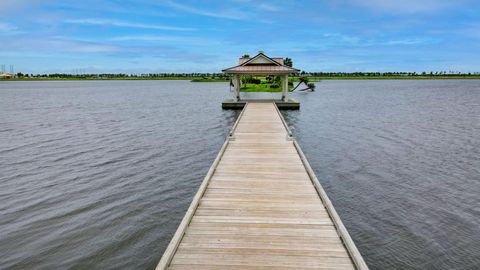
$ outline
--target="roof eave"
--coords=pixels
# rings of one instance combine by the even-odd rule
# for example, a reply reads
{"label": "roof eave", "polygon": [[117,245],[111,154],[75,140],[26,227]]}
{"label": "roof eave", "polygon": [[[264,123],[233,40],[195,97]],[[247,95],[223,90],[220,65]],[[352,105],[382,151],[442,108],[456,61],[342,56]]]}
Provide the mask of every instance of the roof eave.
{"label": "roof eave", "polygon": [[236,74],[255,75],[270,75],[283,74],[281,75],[296,73],[300,71],[298,70],[290,71],[290,70],[288,71],[223,71],[224,73],[231,74]]}
{"label": "roof eave", "polygon": [[293,73],[300,72],[301,70],[294,68],[289,67],[290,69],[291,70],[277,71],[268,71],[264,70],[254,71],[242,71],[230,70],[239,66],[234,66],[234,67],[223,69],[222,72],[227,73],[232,73],[230,74],[239,73],[263,73],[283,73],[281,74],[288,73]]}

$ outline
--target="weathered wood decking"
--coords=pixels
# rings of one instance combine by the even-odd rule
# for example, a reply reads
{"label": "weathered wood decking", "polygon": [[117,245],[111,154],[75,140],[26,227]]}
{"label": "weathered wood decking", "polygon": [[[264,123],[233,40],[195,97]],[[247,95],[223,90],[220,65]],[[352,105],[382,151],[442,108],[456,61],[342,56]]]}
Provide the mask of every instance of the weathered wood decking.
{"label": "weathered wood decking", "polygon": [[274,103],[248,103],[245,107],[234,126],[231,135],[226,141],[195,196],[192,203],[160,262],[157,269],[350,269],[368,269],[324,191],[319,183],[295,140],[290,136],[290,132]]}

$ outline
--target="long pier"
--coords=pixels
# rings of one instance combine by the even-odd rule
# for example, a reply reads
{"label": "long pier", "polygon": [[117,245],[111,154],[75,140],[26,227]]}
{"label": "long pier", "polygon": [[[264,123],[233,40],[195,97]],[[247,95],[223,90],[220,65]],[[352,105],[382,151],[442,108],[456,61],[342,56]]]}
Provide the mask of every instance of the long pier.
{"label": "long pier", "polygon": [[243,109],[199,189],[156,269],[363,269],[368,268],[297,143],[274,102],[248,102]]}

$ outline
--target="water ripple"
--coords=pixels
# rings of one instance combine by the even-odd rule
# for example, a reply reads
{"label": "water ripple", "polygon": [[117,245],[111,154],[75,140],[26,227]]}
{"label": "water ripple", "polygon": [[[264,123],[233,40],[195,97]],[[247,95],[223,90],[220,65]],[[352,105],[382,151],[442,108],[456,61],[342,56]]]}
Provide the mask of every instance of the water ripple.
{"label": "water ripple", "polygon": [[[195,84],[183,81],[60,81],[56,82],[20,82],[0,84],[0,224],[0,269],[153,269],[170,240],[239,112],[221,110],[220,103],[228,94],[226,83]],[[319,83],[315,93],[291,93],[302,102],[302,110],[283,113],[357,245],[371,269],[475,269],[480,263],[480,207],[480,118],[480,87],[477,81],[327,81]]]}

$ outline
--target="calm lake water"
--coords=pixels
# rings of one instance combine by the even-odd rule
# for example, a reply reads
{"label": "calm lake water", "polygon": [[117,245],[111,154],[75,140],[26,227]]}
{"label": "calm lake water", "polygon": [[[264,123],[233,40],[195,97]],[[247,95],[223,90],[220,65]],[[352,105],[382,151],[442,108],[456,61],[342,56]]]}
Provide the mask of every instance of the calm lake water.
{"label": "calm lake water", "polygon": [[[222,110],[220,104],[229,95],[226,83],[192,83],[185,81],[54,81],[48,82],[0,82],[0,269],[154,269],[239,112]],[[293,93],[293,97],[303,102],[301,110],[283,113],[350,233],[371,269],[478,269],[480,265],[480,81],[466,80],[403,81],[321,81],[314,93]]]}

